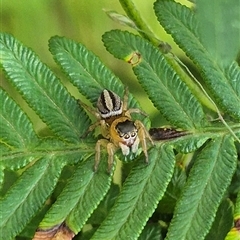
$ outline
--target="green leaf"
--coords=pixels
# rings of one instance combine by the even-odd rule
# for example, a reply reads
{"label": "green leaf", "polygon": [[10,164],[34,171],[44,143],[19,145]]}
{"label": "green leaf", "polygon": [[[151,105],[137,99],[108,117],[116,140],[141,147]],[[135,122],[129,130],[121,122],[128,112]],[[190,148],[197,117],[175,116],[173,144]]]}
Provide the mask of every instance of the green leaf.
{"label": "green leaf", "polygon": [[[227,129],[216,121],[207,123],[201,106],[183,81],[185,77],[168,54],[164,55],[148,42],[127,32],[113,31],[104,35],[105,44],[118,57],[132,64],[134,72],[156,106],[173,125],[184,128],[190,131],[175,131],[188,134],[175,139],[165,139],[164,143],[156,141],[156,146],[149,150],[149,164],[144,163],[143,154],[130,165],[125,163],[124,169],[117,168],[116,176],[120,191],[113,192],[109,191],[113,173],[107,175],[106,147],[101,148],[101,162],[97,173],[93,173],[94,157],[96,140],[91,136],[86,139],[79,139],[80,134],[85,132],[90,123],[85,113],[62,84],[46,66],[40,62],[36,55],[8,34],[1,34],[0,39],[1,56],[0,62],[11,83],[52,131],[56,135],[50,138],[41,138],[37,136],[27,116],[8,94],[0,90],[1,97],[4,101],[1,110],[4,121],[0,135],[4,141],[0,141],[1,160],[0,165],[0,181],[2,185],[0,201],[0,232],[6,240],[29,237],[42,219],[40,229],[54,231],[61,224],[79,234],[76,238],[89,239],[94,234],[93,239],[160,239],[165,235],[170,217],[174,215],[169,231],[179,237],[183,234],[183,239],[201,239],[216,228],[222,226],[220,201],[227,197],[231,198],[238,188],[237,182],[232,178],[237,159],[234,140],[229,137]],[[80,44],[65,38],[55,37],[50,40],[49,46],[55,58],[72,83],[95,105],[102,88],[108,88],[123,98],[124,86],[100,61],[93,53]],[[236,62],[223,69],[217,65],[221,73],[229,82],[234,92],[239,95],[240,70]],[[239,134],[239,122],[226,116],[226,120],[234,133]],[[168,214],[162,214],[161,207],[157,208],[161,199],[168,200]],[[130,95],[129,106],[140,108],[135,99]],[[178,151],[177,157],[196,150],[198,151],[184,156],[175,165],[175,155]],[[231,179],[236,185],[229,188]],[[121,151],[117,151],[116,156],[122,157]],[[189,155],[194,160],[189,164]],[[183,166],[187,166],[187,173]],[[190,174],[187,180],[188,170]],[[224,210],[223,214],[229,212]]]}
{"label": "green leaf", "polygon": [[139,237],[138,240],[162,240],[163,238],[161,236],[161,228],[159,224],[147,224],[143,230],[143,231]]}
{"label": "green leaf", "polygon": [[113,206],[118,195],[120,191],[120,186],[113,183],[112,183],[110,188],[107,194],[96,209],[95,210],[88,221],[91,224],[95,226],[97,226],[101,224],[102,222],[107,216],[110,210]]}
{"label": "green leaf", "polygon": [[[77,43],[72,40],[62,37],[54,36],[49,41],[49,46],[50,50],[53,55],[56,62],[61,66],[63,70],[69,78],[69,79],[78,89],[81,93],[85,96],[95,105],[103,89],[107,89],[111,90],[116,93],[122,98],[124,94],[124,86],[118,78],[101,62],[97,56],[80,43]],[[129,102],[131,107],[140,107],[130,93]]]}
{"label": "green leaf", "polygon": [[19,175],[18,173],[17,175],[17,173],[13,171],[9,171],[8,169],[4,169],[4,167],[1,163],[0,167],[1,166],[0,170],[1,178],[1,185],[0,194],[0,198],[6,194],[6,193],[13,184],[17,179]]}
{"label": "green leaf", "polygon": [[146,222],[157,206],[157,204],[163,195],[172,176],[174,168],[175,159],[171,146],[163,145],[156,149],[149,150],[149,157],[150,161],[149,166],[142,162],[137,161],[134,167],[125,181],[121,192],[116,200],[115,204],[106,218],[97,230],[92,238],[97,240],[106,239],[136,239],[140,234]]}
{"label": "green leaf", "polygon": [[16,103],[4,90],[0,88],[0,100],[1,104],[0,109],[0,141],[12,149],[16,148],[21,149],[29,149],[33,142],[35,145],[38,139],[36,134],[33,129],[33,125],[32,124],[27,116]]}
{"label": "green leaf", "polygon": [[219,137],[212,141],[202,150],[190,172],[187,183],[177,204],[172,221],[169,228],[166,240],[195,239],[204,239],[208,232],[214,220],[214,217],[221,201],[230,183],[235,170],[236,170],[237,155],[233,139],[228,137]]}
{"label": "green leaf", "polygon": [[5,145],[7,144],[1,143],[0,144],[0,151],[1,153],[5,152],[10,151],[11,147],[10,149],[10,146]]}
{"label": "green leaf", "polygon": [[[237,168],[232,180],[232,182],[230,186],[228,192],[229,190],[229,193],[233,195],[237,195],[240,190],[240,183],[239,185],[240,179],[240,161],[238,161],[237,166]],[[240,214],[240,207],[239,209],[239,216]]]}
{"label": "green leaf", "polygon": [[205,240],[210,240],[215,239],[220,240],[224,240],[226,236],[232,225],[233,221],[233,217],[232,213],[233,211],[233,207],[232,203],[228,200],[226,200],[222,202],[218,210],[213,224],[210,231],[206,237]]}
{"label": "green leaf", "polygon": [[35,161],[41,158],[46,157],[53,158],[51,157],[56,157],[59,159],[59,163],[68,164],[73,164],[77,162],[82,160],[83,156],[92,153],[92,149],[94,148],[94,143],[84,143],[72,145],[69,145],[56,139],[48,138],[44,138],[46,139],[41,140],[37,146],[33,149],[26,151],[22,150],[10,151],[6,152],[1,155],[1,163],[6,169],[16,170],[25,166],[31,161]]}
{"label": "green leaf", "polygon": [[[49,46],[50,50],[53,55],[55,60],[62,68],[65,73],[68,77],[72,84],[76,86],[80,92],[96,106],[97,101],[103,89],[107,89],[111,90],[119,95],[123,99],[124,94],[125,90],[125,86],[121,82],[99,59],[99,58],[84,46],[69,39],[62,37],[54,36],[49,41]],[[141,109],[141,107],[133,96],[129,93],[128,100],[128,106],[132,108],[137,108]],[[148,117],[144,117],[143,121],[149,128],[150,122]]]}
{"label": "green leaf", "polygon": [[239,240],[240,239],[240,235],[239,231],[235,228],[232,228],[232,229],[228,234],[225,239],[226,240]]}
{"label": "green leaf", "polygon": [[140,59],[138,63],[133,65],[133,69],[139,81],[146,91],[154,105],[159,109],[166,119],[170,121],[170,123],[177,127],[185,129],[193,129],[202,126],[204,123],[204,114],[200,104],[199,103],[183,81],[179,77],[174,70],[168,63],[163,54],[155,47],[148,42],[130,33],[114,30],[103,34],[103,41],[108,51],[118,58],[127,60],[136,53],[140,55]]}
{"label": "green leaf", "polygon": [[199,33],[201,40],[207,51],[211,54],[213,59],[220,64],[224,65],[228,65],[234,60],[235,60],[240,49],[240,43],[239,39],[240,35],[240,0],[233,0],[230,2],[223,0],[212,0],[210,6],[208,0],[198,0],[196,3],[196,16],[198,20],[199,24]]}
{"label": "green leaf", "polygon": [[106,172],[107,166],[106,161],[102,160],[97,173],[93,173],[94,157],[90,157],[84,162],[78,165],[72,176],[63,190],[44,218],[39,227],[44,230],[45,229],[49,229],[65,221],[68,227],[76,234],[80,231],[82,227],[93,211],[107,192],[110,187],[111,181],[112,180],[111,175]]}
{"label": "green leaf", "polygon": [[235,205],[234,218],[236,219],[240,219],[240,190],[237,195],[236,206]]}
{"label": "green leaf", "polygon": [[239,65],[235,62],[234,62],[227,68],[226,69],[226,74],[227,78],[231,81],[231,85],[234,91],[239,97],[240,95],[240,69]]}
{"label": "green leaf", "polygon": [[179,166],[180,165],[175,165],[174,173],[171,180],[163,197],[159,203],[158,206],[158,211],[160,211],[162,213],[166,213],[171,214],[173,211],[176,204],[177,199],[178,200],[182,190],[186,182],[187,176],[186,172],[184,168]]}
{"label": "green leaf", "polygon": [[180,4],[170,0],[159,0],[154,4],[156,14],[159,21],[166,31],[171,34],[175,41],[196,64],[202,75],[207,86],[215,98],[216,101],[225,111],[238,120],[240,120],[240,91],[239,93],[240,85],[240,81],[236,81],[236,79],[239,75],[239,70],[232,79],[225,73],[225,69],[231,68],[231,66],[223,68],[220,63],[216,62],[208,52],[206,48],[200,40],[198,29],[199,24],[192,10]]}
{"label": "green leaf", "polygon": [[199,134],[195,133],[194,135],[187,135],[185,136],[172,141],[172,143],[174,146],[174,147],[178,152],[185,153],[185,154],[193,152],[200,148],[205,142],[213,136],[213,134],[211,133]]}
{"label": "green leaf", "polygon": [[1,53],[0,62],[5,71],[7,76],[11,82],[17,89],[31,107],[57,136],[69,142],[79,142],[79,136],[85,132],[89,122],[88,118],[84,113],[77,102],[68,92],[50,70],[39,59],[32,51],[24,46],[10,35],[6,34],[0,34],[0,47]]}
{"label": "green leaf", "polygon": [[25,226],[30,220],[40,209],[53,190],[57,182],[57,180],[61,172],[63,166],[57,161],[46,157],[42,159],[37,161],[22,174],[17,181],[0,201],[1,208],[0,209],[0,214],[1,218],[0,225],[0,233],[1,239],[11,239],[24,229]]}

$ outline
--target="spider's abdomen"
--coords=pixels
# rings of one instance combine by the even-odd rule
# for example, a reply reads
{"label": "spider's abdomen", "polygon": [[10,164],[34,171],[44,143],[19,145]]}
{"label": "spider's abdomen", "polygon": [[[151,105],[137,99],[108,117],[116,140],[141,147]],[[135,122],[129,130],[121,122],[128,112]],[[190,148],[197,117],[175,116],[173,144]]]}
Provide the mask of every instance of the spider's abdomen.
{"label": "spider's abdomen", "polygon": [[106,89],[104,89],[98,99],[97,106],[97,108],[100,114],[103,119],[110,118],[114,116],[121,115],[123,110],[123,103],[118,95],[111,91]]}

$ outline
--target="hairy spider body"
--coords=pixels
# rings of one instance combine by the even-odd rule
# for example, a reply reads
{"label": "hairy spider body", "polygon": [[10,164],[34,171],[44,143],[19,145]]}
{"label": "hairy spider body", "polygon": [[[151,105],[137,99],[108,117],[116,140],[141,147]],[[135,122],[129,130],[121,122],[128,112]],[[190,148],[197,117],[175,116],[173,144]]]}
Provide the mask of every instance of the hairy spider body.
{"label": "hairy spider body", "polygon": [[98,99],[97,105],[97,109],[101,116],[101,118],[107,120],[108,118],[110,121],[113,116],[121,115],[123,110],[123,103],[118,95],[111,91],[104,89]]}
{"label": "hairy spider body", "polygon": [[96,152],[94,170],[96,171],[98,167],[100,160],[101,150],[101,146],[106,147],[108,154],[108,171],[112,169],[114,154],[118,148],[121,148],[122,153],[125,157],[131,153],[136,153],[138,149],[140,143],[141,143],[143,152],[145,153],[146,162],[148,162],[147,144],[146,139],[148,139],[153,145],[153,142],[148,132],[142,122],[138,120],[133,121],[131,117],[131,113],[137,113],[145,115],[141,110],[137,109],[127,109],[128,97],[128,92],[126,88],[123,102],[119,96],[110,90],[104,89],[98,99],[97,104],[97,110],[93,109],[83,103],[80,102],[87,110],[96,116],[98,120],[92,125],[88,129],[87,133],[91,131],[99,125],[101,129],[101,133],[104,138],[97,141],[95,149]]}
{"label": "hairy spider body", "polygon": [[115,119],[112,123],[110,127],[109,132],[111,142],[113,142],[115,146],[119,146],[121,148],[123,155],[129,155],[131,149],[133,153],[135,153],[137,149],[139,142],[138,134],[138,130],[136,126],[132,120],[131,122],[131,119],[127,117],[120,117],[122,118]]}

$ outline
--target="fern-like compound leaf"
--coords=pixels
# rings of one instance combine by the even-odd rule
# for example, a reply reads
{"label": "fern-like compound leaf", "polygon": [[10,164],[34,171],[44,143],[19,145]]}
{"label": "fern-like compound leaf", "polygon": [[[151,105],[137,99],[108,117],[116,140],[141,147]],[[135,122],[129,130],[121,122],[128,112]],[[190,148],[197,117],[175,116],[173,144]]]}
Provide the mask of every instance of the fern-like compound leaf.
{"label": "fern-like compound leaf", "polygon": [[[115,76],[100,60],[96,55],[89,50],[82,44],[66,38],[56,36],[51,38],[49,42],[49,46],[50,50],[53,55],[55,60],[62,68],[71,81],[85,97],[91,101],[94,107],[95,107],[98,99],[103,89],[108,89],[116,93],[123,99],[124,94],[125,90],[125,86],[121,83],[120,79]],[[129,93],[129,107],[136,108],[141,108],[134,97]],[[149,119],[145,117],[144,122],[149,124]]]}
{"label": "fern-like compound leaf", "polygon": [[193,11],[185,6],[170,0],[158,0],[155,4],[155,12],[159,21],[166,31],[171,34],[175,41],[186,53],[194,62],[201,73],[206,84],[215,98],[215,100],[223,110],[238,120],[240,120],[240,96],[239,91],[240,85],[240,81],[236,81],[239,76],[239,67],[237,72],[235,68],[235,74],[230,76],[225,71],[232,67],[232,63],[225,64],[222,67],[222,62],[216,61],[212,55],[208,52],[207,48],[201,40],[199,32],[199,23]]}
{"label": "fern-like compound leaf", "polygon": [[154,104],[161,112],[174,126],[186,129],[193,129],[201,126],[204,122],[204,114],[200,104],[195,97],[169,64],[162,53],[155,47],[143,39],[130,33],[117,30],[113,30],[104,34],[103,39],[105,45],[108,51],[118,58],[132,62],[130,59],[136,57],[136,63],[132,63],[134,72]]}
{"label": "fern-like compound leaf", "polygon": [[115,204],[106,218],[96,232],[92,238],[93,240],[114,239],[137,239],[147,221],[157,206],[157,204],[163,195],[172,176],[174,168],[175,158],[173,152],[172,147],[165,145],[159,147],[159,149],[152,149],[149,153],[150,164],[148,165],[143,162],[136,162],[135,166],[125,182],[120,194],[116,200]]}
{"label": "fern-like compound leaf", "polygon": [[0,238],[8,240],[8,239],[12,239],[19,233],[23,230],[26,225],[39,210],[52,192],[57,182],[59,176],[61,172],[63,165],[57,161],[53,159],[46,158],[42,158],[37,161],[22,174],[14,185],[12,186],[4,197],[0,199],[0,206],[1,204],[0,213],[1,218],[0,225]]}
{"label": "fern-like compound leaf", "polygon": [[220,204],[228,186],[236,169],[237,157],[236,149],[234,146],[234,142],[232,138],[227,136],[223,136],[213,140],[202,150],[190,172],[187,183],[177,203],[172,221],[169,228],[166,240],[195,239],[203,240],[207,234],[214,220],[214,217]]}
{"label": "fern-like compound leaf", "polygon": [[1,50],[0,63],[5,71],[8,78],[27,102],[29,105],[40,117],[55,134],[60,138],[73,143],[79,142],[79,136],[85,132],[87,127],[89,124],[89,120],[75,99],[70,95],[66,89],[60,82],[49,68],[39,60],[35,53],[8,34],[0,34],[0,48]]}
{"label": "fern-like compound leaf", "polygon": [[17,149],[26,149],[30,147],[32,143],[36,143],[38,139],[31,122],[28,117],[19,106],[3,89],[0,89],[0,103],[1,101],[0,110],[0,142],[6,145],[10,150]]}
{"label": "fern-like compound leaf", "polygon": [[86,159],[88,161],[83,162],[77,166],[72,176],[54,204],[52,206],[40,224],[40,229],[44,230],[52,228],[65,222],[68,227],[76,234],[80,231],[86,221],[92,213],[106,193],[110,186],[111,180],[112,180],[111,175],[106,172],[107,166],[107,161],[101,161],[98,169],[98,173],[93,172],[94,157]]}

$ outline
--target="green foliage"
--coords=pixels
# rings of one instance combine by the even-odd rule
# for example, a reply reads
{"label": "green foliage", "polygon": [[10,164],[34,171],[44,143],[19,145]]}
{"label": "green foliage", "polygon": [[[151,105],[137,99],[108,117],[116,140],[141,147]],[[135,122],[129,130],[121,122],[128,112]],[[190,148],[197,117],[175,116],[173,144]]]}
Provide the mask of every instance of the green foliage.
{"label": "green foliage", "polygon": [[121,193],[115,202],[115,204],[104,221],[94,235],[92,239],[126,239],[130,236],[135,239],[138,237],[143,227],[141,223],[146,222],[153,212],[156,207],[157,203],[164,193],[173,173],[174,165],[174,155],[172,149],[164,145],[156,151],[152,150],[149,155],[151,163],[146,169],[146,164],[143,162],[135,166],[124,183]]}
{"label": "green foliage", "polygon": [[[0,233],[2,239],[10,240],[20,235],[30,239],[34,236],[28,229],[52,230],[64,223],[78,237],[82,239],[197,239],[224,239],[232,226],[233,220],[239,218],[239,162],[238,155],[240,131],[240,68],[234,60],[232,49],[224,61],[218,58],[223,53],[220,45],[211,51],[214,38],[200,39],[204,31],[198,21],[203,19],[201,8],[197,14],[191,9],[169,0],[158,0],[154,6],[158,20],[195,64],[202,76],[202,80],[215,105],[223,111],[226,123],[232,131],[231,133],[221,121],[208,121],[217,114],[206,108],[205,103],[192,90],[197,84],[182,71],[173,53],[163,54],[150,33],[130,1],[121,1],[128,15],[140,30],[146,31],[143,35],[146,39],[125,31],[115,30],[107,32],[103,35],[103,41],[106,48],[115,57],[131,63],[134,74],[154,105],[168,121],[171,126],[186,131],[187,136],[161,141],[155,141],[155,146],[149,147],[149,164],[145,163],[144,155],[137,156],[131,164],[124,163],[124,177],[116,176],[119,187],[112,183],[115,168],[121,172],[121,168],[115,164],[111,172],[107,173],[107,157],[106,150],[102,148],[100,165],[97,172],[93,172],[96,138],[92,133],[85,138],[80,138],[92,123],[83,108],[51,70],[43,64],[33,51],[26,47],[12,36],[3,32],[0,36],[0,64],[8,80],[26,102],[45,124],[49,131],[49,136],[43,137],[35,130],[28,114],[6,90],[0,89],[1,106],[0,111],[1,186],[0,211]],[[81,44],[63,37],[54,36],[49,40],[49,47],[54,59],[66,75],[72,85],[95,106],[101,92],[105,87],[124,97],[124,85],[94,54]],[[131,93],[128,103],[130,107],[141,108]],[[149,118],[140,118],[146,126],[150,126]],[[117,152],[116,158],[123,159],[121,153]],[[235,200],[236,210],[233,214],[232,207]],[[236,33],[229,32],[233,39]],[[226,44],[220,38],[219,44]],[[225,37],[220,34],[216,34],[219,38]]]}
{"label": "green foliage", "polygon": [[233,211],[231,202],[227,200],[224,200],[219,207],[217,212],[216,215],[215,220],[212,226],[210,231],[206,237],[206,240],[217,239],[224,239],[224,236],[226,236],[230,228],[232,227],[233,217],[232,213]]}
{"label": "green foliage", "polygon": [[[232,60],[226,65],[222,66],[224,61],[216,61],[213,55],[207,51],[207,47],[200,40],[200,35],[198,31],[198,19],[192,10],[170,0],[160,1],[155,2],[155,8],[156,14],[161,24],[162,24],[166,31],[170,33],[176,42],[195,63],[202,75],[204,81],[208,88],[221,108],[223,108],[225,112],[239,120],[240,118],[240,110],[239,106],[240,94],[239,77],[240,79],[239,70],[239,66]],[[215,39],[208,39],[208,44],[213,43],[214,45]],[[236,7],[234,4],[229,6],[229,10]],[[225,42],[225,36],[222,36],[223,40],[218,43],[221,43]],[[215,19],[211,19],[212,23]],[[215,23],[216,26],[219,23]],[[232,39],[235,36],[231,36]],[[219,46],[219,49],[223,46]],[[238,32],[240,31],[238,27]]]}
{"label": "green foliage", "polygon": [[[148,43],[141,38],[126,32],[112,31],[103,35],[103,40],[108,51],[110,51],[115,57],[120,58],[134,54],[136,50],[141,54],[140,59],[140,63],[133,67],[134,72],[140,82],[148,94],[150,98],[156,107],[174,126],[186,129],[193,129],[204,124],[204,115],[201,106],[196,99],[191,93],[184,82],[181,81],[179,77],[173,69],[167,66],[168,65],[167,61],[158,49]],[[173,110],[169,111],[170,107]]]}
{"label": "green foliage", "polygon": [[[169,228],[168,234],[166,239],[202,239],[206,235],[210,228],[214,218],[214,216],[222,199],[224,193],[236,168],[236,151],[232,139],[221,137],[211,141],[199,154],[196,161],[189,174],[188,180],[176,205],[175,209],[177,214],[175,214]],[[222,169],[227,169],[223,173]],[[208,200],[205,196],[209,196]]]}
{"label": "green foliage", "polygon": [[[198,3],[196,12],[200,27],[199,28],[199,33],[204,46],[208,52],[212,55],[214,59],[218,64],[227,65],[232,62],[232,59],[236,58],[238,52],[240,47],[239,34],[240,30],[239,29],[240,16],[239,14],[240,4],[240,0],[233,0],[230,5],[235,7],[229,7],[229,3],[223,0],[215,0],[211,1],[211,6],[208,8],[205,7],[208,2],[207,0],[202,0],[198,2]],[[217,22],[217,24],[213,23]]]}

